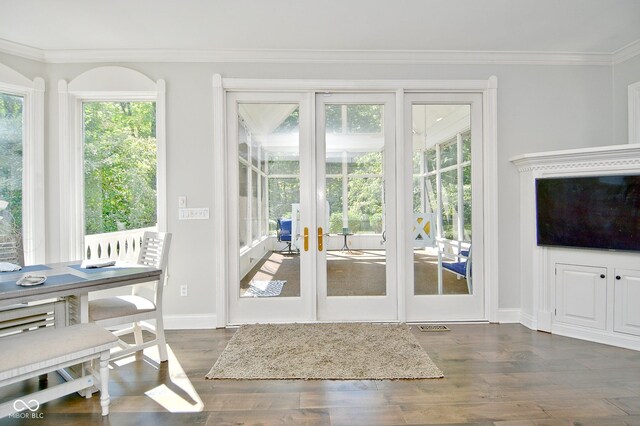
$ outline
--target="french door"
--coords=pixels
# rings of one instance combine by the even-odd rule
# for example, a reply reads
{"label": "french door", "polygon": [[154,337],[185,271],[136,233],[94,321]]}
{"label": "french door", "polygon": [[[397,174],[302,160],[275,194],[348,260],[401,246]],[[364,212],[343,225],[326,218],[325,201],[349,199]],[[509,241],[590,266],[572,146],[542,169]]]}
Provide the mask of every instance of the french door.
{"label": "french door", "polygon": [[412,225],[405,228],[407,242],[403,248],[405,280],[406,321],[481,320],[486,319],[483,274],[483,226],[482,157],[483,153],[482,130],[482,95],[465,93],[429,94],[414,93],[404,96],[405,136],[403,159],[403,188],[404,222]]}
{"label": "french door", "polygon": [[[229,236],[228,323],[328,321],[410,321],[485,320],[484,282],[482,94],[467,93],[403,93],[401,109],[396,107],[396,93],[305,93],[232,92],[227,94],[228,169],[228,224]],[[398,109],[403,111],[402,133],[397,130]],[[396,141],[396,134],[405,134],[402,144]]]}
{"label": "french door", "polygon": [[[313,97],[309,94],[285,93],[250,93],[238,92],[227,95],[228,173],[228,214],[229,270],[228,293],[229,323],[284,322],[312,321],[315,317],[315,290],[314,285],[316,233],[311,231],[315,228],[315,192],[311,170],[314,153],[312,149],[312,124]],[[283,231],[283,223],[287,224],[288,233]]]}
{"label": "french door", "polygon": [[318,237],[328,241],[316,251],[317,319],[323,321],[345,320],[350,321],[397,320],[396,250],[395,143],[395,98],[393,94],[317,94],[316,99],[316,158],[317,218],[324,218],[325,223],[318,223]]}
{"label": "french door", "polygon": [[228,291],[229,323],[316,321],[348,321],[397,320],[396,249],[396,186],[395,99],[393,94],[237,93],[227,95],[228,171],[229,286]]}

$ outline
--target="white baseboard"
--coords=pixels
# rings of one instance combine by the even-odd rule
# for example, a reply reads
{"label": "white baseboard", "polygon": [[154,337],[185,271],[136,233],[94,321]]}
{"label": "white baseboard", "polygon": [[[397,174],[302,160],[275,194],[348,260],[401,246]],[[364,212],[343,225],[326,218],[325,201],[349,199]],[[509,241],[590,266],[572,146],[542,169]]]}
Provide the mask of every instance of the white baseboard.
{"label": "white baseboard", "polygon": [[527,314],[521,311],[520,316],[520,320],[519,322],[523,325],[532,330],[537,330],[537,326],[532,315]]}
{"label": "white baseboard", "polygon": [[509,308],[507,309],[499,309],[497,313],[497,323],[520,323],[521,317],[521,310],[516,308]]}
{"label": "white baseboard", "polygon": [[217,326],[217,318],[216,314],[182,314],[180,315],[164,315],[164,326],[166,330],[193,329],[215,329]]}
{"label": "white baseboard", "polygon": [[595,330],[567,324],[556,323],[552,325],[552,333],[554,334],[605,344],[640,351],[640,337],[617,332]]}

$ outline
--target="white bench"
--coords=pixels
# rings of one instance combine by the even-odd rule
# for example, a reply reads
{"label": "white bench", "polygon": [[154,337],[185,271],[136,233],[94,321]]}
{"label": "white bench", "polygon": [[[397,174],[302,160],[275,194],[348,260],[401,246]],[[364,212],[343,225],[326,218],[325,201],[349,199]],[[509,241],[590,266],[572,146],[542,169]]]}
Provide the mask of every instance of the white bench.
{"label": "white bench", "polygon": [[[0,419],[28,408],[34,409],[38,406],[59,397],[93,387],[97,380],[101,393],[102,416],[108,415],[110,400],[108,390],[108,364],[110,349],[117,345],[117,337],[108,331],[94,324],[79,324],[66,327],[55,328],[49,327],[0,338],[0,387],[46,374],[61,369],[99,359],[99,377],[94,377],[95,372],[37,392],[11,400],[0,405]],[[91,391],[86,391],[87,398],[91,397]]]}

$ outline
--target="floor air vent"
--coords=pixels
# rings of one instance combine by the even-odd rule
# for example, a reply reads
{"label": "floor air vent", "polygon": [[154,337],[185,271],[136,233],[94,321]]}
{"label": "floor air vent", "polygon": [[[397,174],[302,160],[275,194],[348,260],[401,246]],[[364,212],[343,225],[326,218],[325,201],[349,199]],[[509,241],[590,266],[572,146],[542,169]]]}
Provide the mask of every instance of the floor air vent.
{"label": "floor air vent", "polygon": [[420,331],[425,332],[437,332],[450,331],[450,329],[444,325],[434,325],[428,324],[430,325],[419,325],[417,326]]}

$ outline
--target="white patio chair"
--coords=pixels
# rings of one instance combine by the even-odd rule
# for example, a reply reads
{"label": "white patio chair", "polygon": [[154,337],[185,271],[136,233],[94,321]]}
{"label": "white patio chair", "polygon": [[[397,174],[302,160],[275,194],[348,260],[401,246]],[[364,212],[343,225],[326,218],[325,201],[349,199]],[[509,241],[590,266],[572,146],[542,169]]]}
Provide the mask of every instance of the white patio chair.
{"label": "white patio chair", "polygon": [[[145,348],[157,345],[161,362],[167,361],[168,357],[164,333],[162,309],[162,298],[168,255],[171,239],[171,233],[145,232],[143,238],[137,263],[141,265],[150,266],[163,270],[158,281],[133,285],[131,295],[100,298],[89,302],[89,320],[105,328],[111,328],[125,324],[132,324],[131,327],[116,330],[114,334],[119,337],[133,332],[135,344],[129,344],[120,339],[119,344],[122,349],[112,354],[112,359],[120,358],[135,352],[141,351]],[[144,341],[142,329],[154,334],[153,340]],[[147,320],[155,320],[155,326],[151,325]]]}
{"label": "white patio chair", "polygon": [[24,267],[24,256],[21,242],[20,238],[13,235],[0,235],[0,262],[7,262],[17,264]]}

